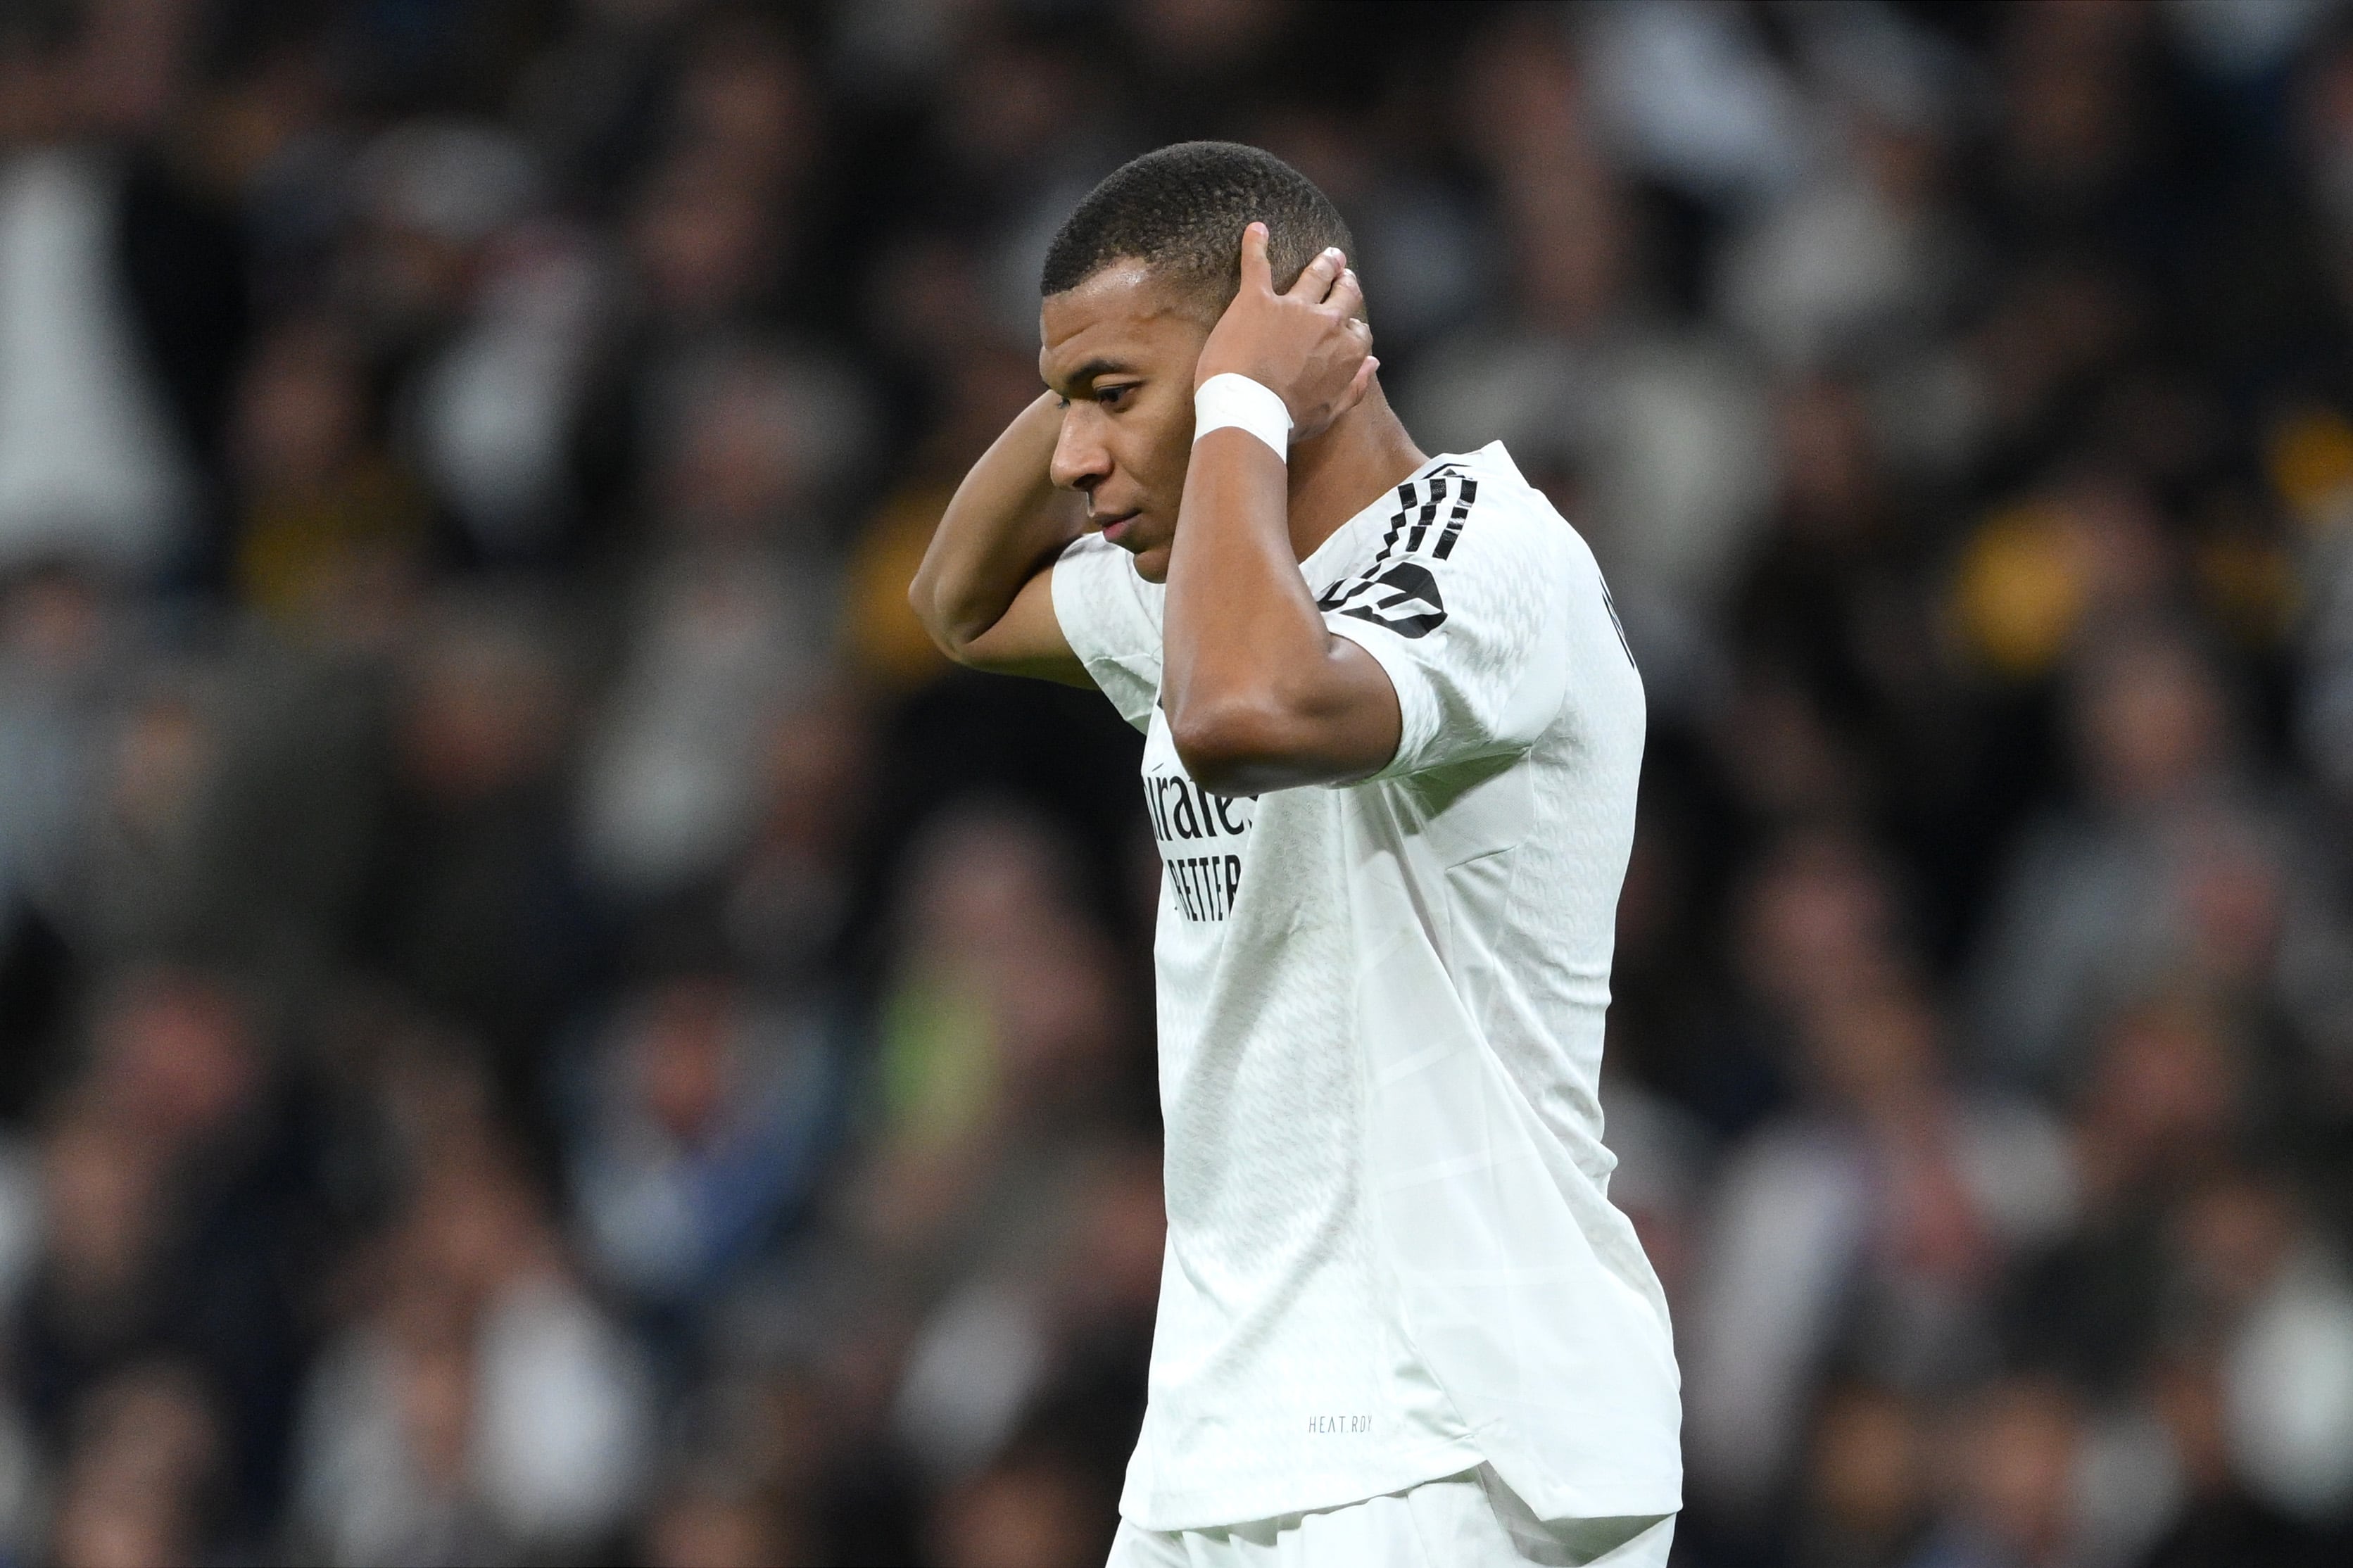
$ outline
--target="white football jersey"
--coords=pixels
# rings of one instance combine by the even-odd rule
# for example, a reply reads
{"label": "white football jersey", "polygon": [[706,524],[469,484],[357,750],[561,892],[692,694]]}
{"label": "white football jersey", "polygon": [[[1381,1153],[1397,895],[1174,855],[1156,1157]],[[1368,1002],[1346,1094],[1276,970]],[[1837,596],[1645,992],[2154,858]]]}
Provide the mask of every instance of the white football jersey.
{"label": "white football jersey", "polygon": [[1159,705],[1164,589],[1139,579],[1127,554],[1091,534],[1069,547],[1052,575],[1053,604],[1068,641],[1124,717],[1146,731],[1143,793],[1165,865],[1155,959],[1169,1226],[1145,1418],[1121,1511],[1150,1531],[1196,1529],[1337,1506],[1489,1463],[1543,1520],[1664,1514],[1679,1508],[1678,1384],[1664,1300],[1628,1220],[1609,1204],[1598,1088],[1617,901],[1630,850],[1646,715],[1641,686],[1589,549],[1496,445],[1436,458],[1331,535],[1301,567],[1330,627],[1377,658],[1398,694],[1403,738],[1392,762],[1366,781],[1230,799],[1204,791],[1185,773]]}

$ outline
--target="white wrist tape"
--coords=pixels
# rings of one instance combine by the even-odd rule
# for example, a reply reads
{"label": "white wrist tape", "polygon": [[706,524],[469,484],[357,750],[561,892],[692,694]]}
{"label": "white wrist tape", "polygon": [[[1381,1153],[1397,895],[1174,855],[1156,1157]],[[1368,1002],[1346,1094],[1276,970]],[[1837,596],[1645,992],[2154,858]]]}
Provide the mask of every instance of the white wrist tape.
{"label": "white wrist tape", "polygon": [[1238,427],[1259,438],[1286,462],[1292,421],[1282,397],[1261,383],[1233,372],[1211,375],[1195,393],[1196,419],[1194,439],[1197,443],[1214,429]]}

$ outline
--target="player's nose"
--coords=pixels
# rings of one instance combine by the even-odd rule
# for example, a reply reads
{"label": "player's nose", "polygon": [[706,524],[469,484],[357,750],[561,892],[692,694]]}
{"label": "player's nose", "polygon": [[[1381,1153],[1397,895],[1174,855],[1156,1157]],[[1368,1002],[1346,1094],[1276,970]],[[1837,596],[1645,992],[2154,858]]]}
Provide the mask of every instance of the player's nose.
{"label": "player's nose", "polygon": [[1088,491],[1110,475],[1113,464],[1107,448],[1102,441],[1091,438],[1080,421],[1065,417],[1050,464],[1050,478],[1058,487]]}

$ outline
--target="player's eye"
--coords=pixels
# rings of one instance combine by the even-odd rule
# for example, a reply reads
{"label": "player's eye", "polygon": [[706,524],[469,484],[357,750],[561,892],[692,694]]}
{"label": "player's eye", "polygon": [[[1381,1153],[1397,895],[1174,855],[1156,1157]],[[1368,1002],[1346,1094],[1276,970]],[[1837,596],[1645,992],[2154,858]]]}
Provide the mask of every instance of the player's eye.
{"label": "player's eye", "polygon": [[1094,395],[1097,401],[1104,406],[1116,408],[1121,405],[1122,399],[1134,390],[1133,384],[1097,388]]}

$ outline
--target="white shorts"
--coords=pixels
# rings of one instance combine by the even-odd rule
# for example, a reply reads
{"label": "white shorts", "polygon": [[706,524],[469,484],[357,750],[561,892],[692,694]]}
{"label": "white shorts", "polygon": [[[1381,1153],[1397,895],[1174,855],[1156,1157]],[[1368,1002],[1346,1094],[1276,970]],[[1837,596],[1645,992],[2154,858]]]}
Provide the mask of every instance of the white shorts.
{"label": "white shorts", "polygon": [[1557,1529],[1546,1528],[1488,1467],[1473,1470],[1334,1509],[1219,1528],[1164,1532],[1142,1530],[1123,1520],[1111,1551],[1108,1568],[1665,1568],[1674,1517],[1583,1521]]}

